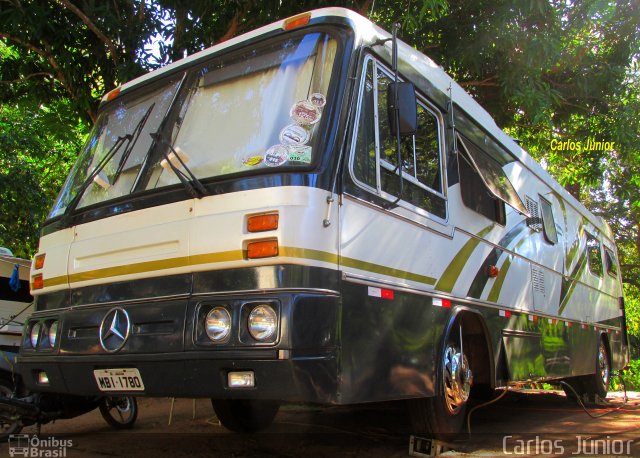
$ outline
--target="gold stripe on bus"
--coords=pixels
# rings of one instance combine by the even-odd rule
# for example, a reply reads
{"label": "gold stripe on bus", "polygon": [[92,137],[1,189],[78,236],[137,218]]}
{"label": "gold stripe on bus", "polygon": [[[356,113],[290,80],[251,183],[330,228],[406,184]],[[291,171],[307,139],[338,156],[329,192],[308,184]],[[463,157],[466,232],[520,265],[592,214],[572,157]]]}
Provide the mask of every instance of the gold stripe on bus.
{"label": "gold stripe on bus", "polygon": [[431,277],[378,264],[363,261],[347,257],[339,257],[335,254],[317,250],[288,247],[280,247],[280,255],[287,257],[293,257],[337,264],[347,267],[393,277],[417,282],[430,285],[435,284],[436,279]]}
{"label": "gold stripe on bus", "polygon": [[[206,264],[224,262],[239,261],[245,259],[242,250],[202,254],[187,257],[180,257],[154,261],[150,261],[106,268],[46,279],[44,283],[45,287],[56,286],[62,284],[94,280],[120,276]],[[346,257],[339,258],[337,254],[319,250],[291,247],[280,247],[279,256],[284,257],[297,258],[336,264],[361,270],[431,285],[435,285],[436,279],[431,277],[382,265]]]}
{"label": "gold stripe on bus", "polygon": [[53,277],[49,279],[44,279],[43,284],[44,287],[51,287],[69,283],[68,282],[68,276],[64,275],[65,276],[61,276]]}
{"label": "gold stripe on bus", "polygon": [[224,252],[195,255],[188,257],[179,257],[153,261],[149,261],[120,266],[111,267],[72,274],[68,276],[60,276],[44,280],[44,287],[55,286],[62,284],[93,280],[119,276],[137,274],[161,270],[180,268],[190,266],[213,263],[235,261],[244,259],[242,250],[233,250]]}

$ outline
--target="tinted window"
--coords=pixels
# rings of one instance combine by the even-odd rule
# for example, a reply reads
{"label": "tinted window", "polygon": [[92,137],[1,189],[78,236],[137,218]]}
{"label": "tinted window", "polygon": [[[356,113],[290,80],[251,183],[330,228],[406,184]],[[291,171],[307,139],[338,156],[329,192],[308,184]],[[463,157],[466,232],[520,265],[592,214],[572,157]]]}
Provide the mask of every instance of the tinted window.
{"label": "tinted window", "polygon": [[459,148],[465,150],[470,165],[474,167],[487,188],[495,197],[503,201],[515,209],[521,214],[528,215],[529,212],[502,168],[504,164],[499,163],[495,158],[488,154],[470,141],[458,134],[458,144]]}
{"label": "tinted window", "polygon": [[605,256],[606,270],[608,274],[612,276],[617,278],[618,272],[618,266],[616,258],[612,251],[605,247]]}
{"label": "tinted window", "polygon": [[551,203],[544,199],[545,198],[540,198],[540,206],[542,213],[542,218],[544,234],[546,240],[550,243],[555,244],[558,240],[554,217]]}
{"label": "tinted window", "polygon": [[592,273],[597,276],[602,276],[603,269],[600,242],[593,236],[587,234],[587,252],[588,258],[589,268]]}

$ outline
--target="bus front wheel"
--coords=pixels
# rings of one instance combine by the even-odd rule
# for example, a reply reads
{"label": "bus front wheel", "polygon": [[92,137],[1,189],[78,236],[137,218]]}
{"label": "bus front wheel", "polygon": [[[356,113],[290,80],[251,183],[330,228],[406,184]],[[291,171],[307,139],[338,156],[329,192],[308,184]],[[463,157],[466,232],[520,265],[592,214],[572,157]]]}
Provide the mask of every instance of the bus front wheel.
{"label": "bus front wheel", "polygon": [[216,415],[224,427],[232,431],[245,433],[256,432],[265,429],[272,423],[279,409],[280,404],[274,401],[254,400],[224,399],[212,399],[211,402]]}
{"label": "bus front wheel", "polygon": [[473,375],[467,357],[459,343],[449,339],[441,358],[437,393],[434,397],[411,400],[409,404],[409,411],[414,432],[418,434],[425,434],[435,438],[451,438],[460,433],[466,416],[467,405],[473,383]]}

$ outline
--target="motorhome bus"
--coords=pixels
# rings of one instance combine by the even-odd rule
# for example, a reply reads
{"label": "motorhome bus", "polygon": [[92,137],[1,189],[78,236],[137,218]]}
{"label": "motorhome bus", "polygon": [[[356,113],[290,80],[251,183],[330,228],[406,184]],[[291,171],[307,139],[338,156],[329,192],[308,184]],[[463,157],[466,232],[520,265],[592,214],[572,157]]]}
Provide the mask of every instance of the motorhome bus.
{"label": "motorhome bus", "polygon": [[433,61],[361,16],[345,9],[330,8],[299,15],[234,38],[129,82],[104,97],[92,132],[45,222],[30,278],[37,309],[25,327],[19,366],[26,383],[32,390],[91,395],[116,392],[145,396],[208,397],[224,426],[248,432],[269,426],[282,402],[294,401],[332,405],[404,399],[417,432],[441,434],[457,432],[473,395],[513,383],[565,380],[581,394],[605,396],[610,374],[626,365],[627,353],[620,271],[611,229],[570,195],[490,118],[489,114]]}

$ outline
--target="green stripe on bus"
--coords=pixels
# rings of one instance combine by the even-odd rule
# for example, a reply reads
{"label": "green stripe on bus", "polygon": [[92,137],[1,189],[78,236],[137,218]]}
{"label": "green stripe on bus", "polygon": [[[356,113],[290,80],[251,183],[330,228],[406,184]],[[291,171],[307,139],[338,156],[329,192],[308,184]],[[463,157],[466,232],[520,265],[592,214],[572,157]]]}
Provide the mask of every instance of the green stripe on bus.
{"label": "green stripe on bus", "polygon": [[480,242],[480,238],[489,233],[494,228],[494,223],[479,232],[476,237],[471,237],[456,254],[453,259],[449,264],[436,284],[435,289],[445,292],[451,292],[469,258]]}
{"label": "green stripe on bus", "polygon": [[339,257],[335,254],[317,250],[291,247],[280,247],[279,252],[281,256],[313,260],[330,263],[339,264],[342,266],[370,272],[392,277],[408,280],[429,285],[433,285],[436,281],[435,278],[411,272],[382,265],[346,257]]}
{"label": "green stripe on bus", "polygon": [[511,264],[511,261],[509,257],[506,258],[500,269],[498,276],[495,281],[488,295],[487,300],[493,302],[498,302],[499,296],[503,286],[506,276]]}

